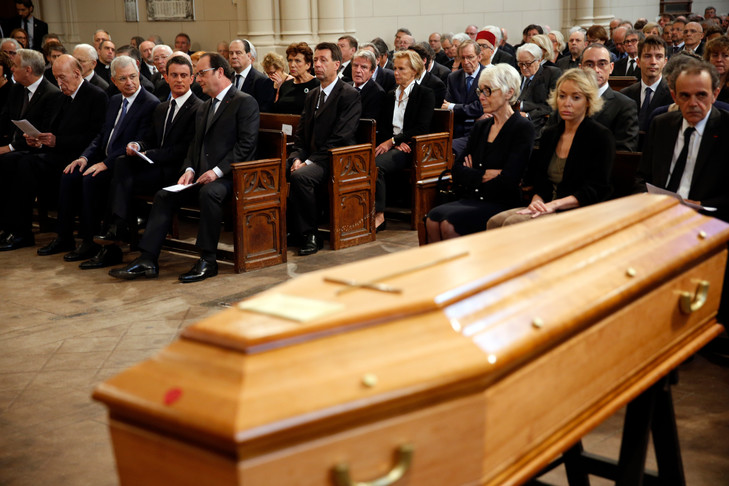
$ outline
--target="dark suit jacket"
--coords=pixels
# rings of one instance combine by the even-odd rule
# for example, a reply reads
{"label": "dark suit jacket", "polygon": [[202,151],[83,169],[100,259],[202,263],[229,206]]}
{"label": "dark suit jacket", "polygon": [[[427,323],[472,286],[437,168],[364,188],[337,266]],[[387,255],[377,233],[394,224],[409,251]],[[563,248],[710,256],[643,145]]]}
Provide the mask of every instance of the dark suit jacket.
{"label": "dark suit jacket", "polygon": [[111,79],[110,68],[109,66],[105,65],[100,61],[98,61],[94,69],[97,74],[105,81],[110,85],[112,85]]}
{"label": "dark suit jacket", "polygon": [[352,62],[350,61],[347,65],[341,72],[342,75],[340,79],[350,84],[353,80],[352,75]]}
{"label": "dark suit jacket", "polygon": [[250,95],[258,102],[260,112],[270,112],[275,98],[275,91],[273,83],[266,75],[253,68],[251,68],[242,85],[241,91]]}
{"label": "dark suit jacket", "polygon": [[8,95],[8,100],[6,106],[0,108],[0,134],[1,140],[0,145],[6,145],[12,143],[15,150],[28,150],[29,148],[23,136],[23,132],[14,125],[11,120],[26,119],[42,132],[48,132],[50,127],[50,120],[59,110],[62,99],[62,94],[59,89],[51,84],[47,79],[43,78],[28,104],[26,111],[21,117],[23,101],[26,96],[25,87],[18,83],[13,84]]}
{"label": "dark suit jacket", "polygon": [[390,69],[378,67],[376,74],[376,77],[372,78],[381,86],[386,93],[393,89],[396,87],[396,82],[394,76],[394,72]]}
{"label": "dark suit jacket", "polygon": [[[658,107],[670,104],[673,102],[666,80],[662,78],[655,92],[652,96],[648,111],[649,114]],[[642,86],[640,81],[621,90],[621,93],[634,100],[638,110],[638,114],[640,117],[640,102]],[[649,119],[649,115],[643,120],[639,120],[639,130],[648,131],[647,123]]]}
{"label": "dark suit jacket", "polygon": [[492,64],[506,63],[512,66],[518,70],[516,60],[514,56],[505,51],[503,47],[498,49],[496,53],[492,56],[491,61]]}
{"label": "dark suit jacket", "polygon": [[151,81],[153,76],[152,72],[150,70],[149,66],[143,61],[142,60],[140,67],[140,74],[146,78]]}
{"label": "dark suit jacket", "polygon": [[94,74],[89,82],[94,85],[98,87],[103,91],[106,93],[107,90],[109,86],[109,84],[94,71]]}
{"label": "dark suit jacket", "polygon": [[579,60],[572,61],[572,55],[568,55],[560,58],[555,63],[557,67],[563,71],[565,71],[571,68],[575,68],[579,67]]}
{"label": "dark suit jacket", "polygon": [[98,133],[100,127],[104,122],[108,99],[105,93],[99,88],[84,80],[73,100],[70,96],[62,95],[61,108],[51,122],[50,130],[56,137],[56,146],[47,150],[67,163],[76,158],[92,141]]}
{"label": "dark suit jacket", "polygon": [[483,115],[483,109],[476,93],[478,86],[478,80],[483,69],[480,63],[478,70],[475,75],[470,91],[466,92],[466,75],[464,70],[460,69],[450,74],[448,80],[445,101],[455,104],[453,111],[454,113],[454,130],[453,139],[467,135],[476,119]]}
{"label": "dark suit jacket", "polygon": [[441,65],[446,66],[450,60],[447,55],[443,49],[440,50],[440,51],[436,53],[435,58],[435,62],[439,63]]}
{"label": "dark suit jacket", "polygon": [[[561,183],[557,185],[556,198],[558,199],[572,195],[579,201],[580,207],[604,201],[610,193],[610,180],[615,150],[615,143],[610,131],[590,118],[585,118],[578,128],[568,154]],[[558,125],[545,129],[540,140],[540,148],[530,162],[528,183],[533,184],[537,193],[547,202],[553,199],[553,185],[547,177],[547,169],[565,127],[562,120]]]}
{"label": "dark suit jacket", "polygon": [[216,167],[220,169],[226,177],[231,177],[231,163],[252,160],[255,156],[258,138],[259,124],[259,112],[258,105],[252,97],[235,89],[232,85],[216,110],[209,129],[206,129],[208,115],[212,100],[208,100],[198,108],[195,126],[195,136],[189,147],[186,159],[183,164],[183,172],[188,168],[194,169],[197,177],[206,171]]}
{"label": "dark suit jacket", "polygon": [[293,150],[287,160],[290,166],[296,158],[304,162],[308,159],[315,163],[328,167],[329,161],[328,149],[350,145],[354,144],[356,132],[361,114],[361,104],[357,90],[338,79],[329,96],[323,106],[316,110],[317,101],[321,91],[321,86],[310,91],[306,98],[300,122],[297,128]]}
{"label": "dark suit jacket", "polygon": [[167,133],[164,133],[168,108],[172,100],[161,103],[154,109],[151,126],[144,139],[139,142],[141,152],[146,152],[147,156],[157,164],[174,167],[176,172],[188,151],[188,147],[195,135],[195,124],[197,112],[204,103],[192,93],[185,103],[179,109]]}
{"label": "dark suit jacket", "polygon": [[439,108],[442,106],[444,99],[446,90],[446,86],[441,80],[441,79],[434,75],[430,72],[426,72],[424,77],[422,81],[421,85],[429,88],[433,91],[434,95],[433,108]]}
{"label": "dark suit jacket", "polygon": [[359,92],[361,103],[361,114],[360,118],[367,118],[376,120],[378,130],[382,121],[382,115],[386,94],[384,91],[374,80],[370,79]]}
{"label": "dark suit jacket", "polygon": [[52,65],[50,64],[45,67],[44,74],[43,74],[46,79],[47,80],[53,85],[57,87],[58,87],[58,84],[56,79],[52,72]]}
{"label": "dark suit jacket", "polygon": [[[48,34],[48,27],[47,23],[43,21],[38,19],[33,16],[33,42],[29,47],[34,50],[41,51],[42,41],[43,37]],[[23,22],[21,17],[17,17],[13,26],[11,30],[15,28],[23,28]],[[9,31],[5,34],[9,35]]]}
{"label": "dark suit jacket", "polygon": [[530,84],[522,92],[519,97],[519,102],[524,102],[521,111],[529,114],[529,118],[533,123],[538,134],[544,125],[547,117],[553,111],[547,101],[550,93],[555,87],[557,79],[562,75],[561,71],[555,67],[540,66],[539,70],[535,74],[532,79]]}
{"label": "dark suit jacket", "polygon": [[[614,63],[614,68],[612,74],[614,76],[625,76],[629,64],[629,60],[627,56],[620,59]],[[634,72],[634,76],[638,79],[642,78],[641,77],[641,71],[637,63],[637,58]]]}
{"label": "dark suit jacket", "polygon": [[104,124],[93,140],[86,148],[81,155],[87,159],[91,165],[103,161],[107,167],[111,169],[116,158],[125,153],[127,143],[142,139],[149,128],[152,119],[151,114],[159,102],[153,95],[144,89],[140,89],[137,97],[116,129],[111,143],[108,142],[124,97],[120,93],[110,99],[107,108]]}
{"label": "dark suit jacket", "polygon": [[448,68],[441,64],[437,62],[433,62],[432,69],[428,72],[439,78],[444,84],[444,89],[447,82],[448,77],[452,71]]}
{"label": "dark suit jacket", "polygon": [[[729,113],[712,107],[701,141],[697,157],[688,198],[692,200],[700,201],[702,205],[716,207],[717,212],[707,212],[707,214],[729,222],[729,192],[726,187],[729,179],[729,166],[726,162],[725,138],[729,130]],[[665,188],[668,184],[670,168],[676,140],[684,118],[679,110],[657,116],[649,129],[641,161],[636,176],[636,191],[644,191],[646,182]]]}
{"label": "dark suit jacket", "polygon": [[[429,133],[431,126],[431,122],[434,112],[432,107],[433,105],[434,94],[432,90],[422,85],[416,83],[409,96],[403,119],[403,128],[402,132],[394,137],[396,146],[403,142],[411,143],[413,137]],[[383,125],[378,132],[378,144],[393,137],[393,118],[396,101],[396,89],[388,93],[384,110],[383,119]]]}

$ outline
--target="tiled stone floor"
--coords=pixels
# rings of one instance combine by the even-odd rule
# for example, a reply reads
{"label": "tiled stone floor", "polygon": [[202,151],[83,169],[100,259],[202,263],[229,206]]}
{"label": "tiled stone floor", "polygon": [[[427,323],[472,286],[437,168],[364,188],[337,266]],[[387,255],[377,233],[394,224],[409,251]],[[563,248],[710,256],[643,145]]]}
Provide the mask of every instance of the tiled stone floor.
{"label": "tiled stone floor", "polygon": [[[232,266],[222,265],[220,276],[197,284],[181,285],[175,277],[189,268],[195,260],[178,254],[162,253],[160,279],[123,282],[108,277],[105,270],[82,271],[58,256],[38,257],[34,247],[0,254],[0,473],[0,486],[114,486],[118,484],[106,424],[106,409],[89,398],[94,386],[131,365],[149,357],[176,338],[181,329],[242,298],[300,274],[317,269],[418,246],[415,232],[405,230],[403,224],[389,224],[392,229],[380,234],[377,242],[336,252],[325,250],[304,259],[289,251],[289,263],[245,274],[233,274]],[[688,485],[729,485],[729,367],[711,362],[701,355],[681,367],[681,381],[674,391]],[[584,439],[587,450],[617,457],[622,414],[617,414]],[[547,477],[554,484],[567,484],[558,469]],[[39,245],[49,242],[51,235],[42,233],[38,238]],[[592,484],[610,484],[598,480]],[[135,255],[126,255],[127,262]]]}

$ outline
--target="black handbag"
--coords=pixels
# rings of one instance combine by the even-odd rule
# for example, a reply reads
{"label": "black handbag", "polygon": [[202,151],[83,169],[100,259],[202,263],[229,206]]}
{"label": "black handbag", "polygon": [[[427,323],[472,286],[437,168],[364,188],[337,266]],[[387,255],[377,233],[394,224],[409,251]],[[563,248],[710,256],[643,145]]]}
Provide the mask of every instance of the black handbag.
{"label": "black handbag", "polygon": [[440,174],[436,185],[437,191],[435,199],[435,206],[440,205],[466,198],[470,194],[466,187],[454,180],[451,169],[445,169]]}

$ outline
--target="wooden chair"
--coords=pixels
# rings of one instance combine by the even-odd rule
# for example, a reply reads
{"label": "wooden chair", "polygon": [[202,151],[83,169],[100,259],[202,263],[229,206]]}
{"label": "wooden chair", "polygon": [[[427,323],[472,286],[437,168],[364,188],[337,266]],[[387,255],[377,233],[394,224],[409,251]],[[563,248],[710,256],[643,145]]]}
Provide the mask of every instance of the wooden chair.
{"label": "wooden chair", "polygon": [[608,79],[608,83],[611,89],[615,91],[620,91],[624,88],[633,84],[639,81],[639,79],[635,77],[631,76],[610,76]]}
{"label": "wooden chair", "polygon": [[[225,220],[232,220],[233,240],[234,252],[218,248],[218,259],[233,261],[236,273],[262,268],[287,261],[286,230],[286,179],[285,175],[286,163],[286,135],[280,130],[260,129],[259,134],[257,160],[235,163],[231,165],[234,185],[231,203],[226,209]],[[165,241],[165,247],[184,252],[198,253],[194,244],[178,240],[174,234]],[[183,208],[186,213],[197,209]]]}
{"label": "wooden chair", "polygon": [[292,114],[260,113],[260,129],[280,130],[283,131],[286,136],[286,156],[290,153],[293,146],[295,133],[301,118],[300,115]]}
{"label": "wooden chair", "polygon": [[361,118],[356,135],[357,144],[349,146],[331,149],[329,192],[329,217],[330,247],[335,250],[351,247],[375,240],[374,205],[377,172],[374,157],[376,125],[375,120]]}

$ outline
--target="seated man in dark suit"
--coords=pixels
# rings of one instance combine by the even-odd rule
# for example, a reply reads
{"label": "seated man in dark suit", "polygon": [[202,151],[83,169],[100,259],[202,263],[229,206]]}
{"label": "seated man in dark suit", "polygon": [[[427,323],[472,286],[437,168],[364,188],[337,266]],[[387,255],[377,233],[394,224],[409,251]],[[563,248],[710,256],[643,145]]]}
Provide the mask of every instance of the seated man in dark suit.
{"label": "seated man in dark suit", "polygon": [[155,46],[154,42],[148,41],[142,41],[138,47],[142,60],[140,68],[140,73],[145,77],[151,81],[153,76],[157,71],[154,65],[153,58],[153,50]]}
{"label": "seated man in dark suit", "polygon": [[452,71],[436,61],[435,59],[436,55],[435,52],[429,44],[425,42],[420,42],[422,43],[416,44],[423,47],[428,55],[429,60],[429,64],[426,64],[426,71],[439,78],[443,82],[444,88],[447,83],[448,76],[450,75]]}
{"label": "seated man in dark suit", "polygon": [[442,47],[441,40],[442,35],[437,32],[433,32],[428,39],[428,43],[435,53],[434,60],[442,65],[443,65],[449,61],[448,57]]}
{"label": "seated man in dark suit", "polygon": [[[113,175],[110,188],[110,202],[106,219],[108,227],[96,241],[102,244],[109,244],[128,238],[132,224],[132,194],[154,195],[160,188],[174,184],[178,177],[180,162],[187,152],[189,144],[195,134],[195,119],[202,101],[193,94],[191,87],[193,80],[193,67],[187,56],[178,55],[170,58],[167,63],[165,77],[170,87],[171,99],[162,103],[156,107],[152,115],[153,121],[149,130],[143,140],[130,142],[126,149],[126,154],[115,161]],[[135,151],[140,152],[155,163],[151,164],[139,157]]]}
{"label": "seated man in dark suit", "polygon": [[557,67],[564,71],[568,69],[578,67],[581,55],[586,46],[586,31],[582,28],[576,28],[570,35],[567,42],[568,46],[569,54],[557,60],[556,63]]}
{"label": "seated man in dark suit", "polygon": [[79,236],[83,239],[80,246],[64,256],[64,261],[79,261],[94,257],[80,264],[81,269],[99,268],[121,262],[121,251],[108,251],[93,244],[93,236],[99,232],[102,217],[107,204],[109,183],[113,172],[115,158],[124,154],[127,142],[141,139],[151,123],[151,113],[160,102],[151,94],[139,85],[139,73],[136,61],[126,56],[119,56],[111,62],[112,79],[121,93],[109,99],[104,122],[96,136],[83,152],[64,169],[60,185],[57,236],[60,245],[66,246],[73,242],[73,224],[76,213],[80,214]]}
{"label": "seated man in dark suit", "polygon": [[446,87],[440,78],[427,71],[432,62],[433,62],[427,49],[423,45],[424,43],[412,45],[409,49],[415,51],[421,58],[425,67],[420,78],[415,80],[418,84],[429,88],[433,91],[435,96],[433,109],[438,108],[442,106],[446,91]]}
{"label": "seated man in dark suit", "polygon": [[108,273],[113,277],[123,279],[133,279],[139,277],[157,277],[159,273],[158,259],[166,235],[171,225],[173,213],[185,202],[194,201],[198,203],[201,211],[196,245],[200,248],[201,257],[189,271],[179,276],[179,280],[184,283],[196,282],[218,275],[216,256],[223,215],[223,204],[231,197],[233,189],[232,163],[252,160],[255,155],[259,128],[259,113],[256,101],[249,95],[233,88],[230,81],[233,71],[225,59],[217,53],[206,53],[200,59],[196,67],[196,77],[203,90],[211,99],[205,102],[197,111],[194,137],[189,146],[178,184],[186,186],[195,185],[179,192],[171,192],[163,189],[157,192],[147,226],[139,245],[142,252],[139,257],[124,267],[112,270]]}
{"label": "seated man in dark suit", "polygon": [[[136,61],[141,74],[141,68],[142,62],[139,50],[129,45],[125,45],[118,48],[116,51],[115,57],[123,55],[130,57]],[[146,90],[151,93],[155,93],[155,87],[153,83],[144,76],[140,76],[140,85]],[[112,83],[107,90],[107,95],[111,97],[119,93],[119,91],[115,84]]]}
{"label": "seated man in dark suit", "polygon": [[109,84],[112,84],[111,79],[110,65],[115,56],[116,46],[111,40],[102,40],[99,47],[98,52],[99,55],[98,62],[95,68],[96,73]]}
{"label": "seated man in dark suit", "polygon": [[339,69],[339,76],[344,82],[351,83],[353,79],[352,76],[352,70],[351,61],[354,54],[358,48],[358,42],[356,38],[350,35],[346,35],[339,38],[337,43],[342,53],[342,64]]}
{"label": "seated man in dark suit", "polygon": [[95,70],[98,60],[98,53],[90,44],[79,44],[74,48],[73,55],[80,63],[82,67],[82,77],[88,82],[98,87],[104,92],[108,89],[109,84],[97,74]]}
{"label": "seated man in dark suit", "polygon": [[[372,77],[375,82],[380,85],[385,93],[387,93],[396,88],[396,83],[393,70],[392,69],[381,67],[378,63]],[[361,50],[368,50],[373,53],[378,60],[381,58],[381,53],[376,45],[372,43],[366,43],[361,46]]]}
{"label": "seated man in dark suit", "polygon": [[318,211],[316,193],[329,174],[329,149],[353,144],[361,112],[361,103],[357,91],[352,87],[340,81],[336,73],[341,62],[341,53],[337,44],[323,42],[317,45],[314,54],[314,64],[315,74],[321,85],[310,91],[307,96],[295,137],[294,148],[288,159],[290,190],[288,209],[291,223],[291,234],[304,240],[298,255],[309,255],[317,252],[323,245],[317,230]]}
{"label": "seated man in dark suit", "polygon": [[154,92],[158,99],[166,100],[168,93],[169,86],[164,78],[167,60],[172,56],[172,50],[169,46],[162,44],[154,45],[152,58],[156,71],[151,80],[155,88]]}
{"label": "seated man in dark suit", "polygon": [[42,40],[44,36],[48,34],[48,27],[47,23],[37,18],[33,15],[34,7],[32,0],[15,0],[16,8],[18,15],[13,26],[21,28],[28,34],[28,47],[39,52],[42,48]]}
{"label": "seated man in dark suit", "polygon": [[640,68],[638,60],[638,44],[645,39],[644,33],[631,29],[625,33],[624,48],[626,56],[618,60],[614,64],[613,75],[618,76],[632,76],[636,78],[640,78]]}
{"label": "seated man in dark suit", "polygon": [[353,87],[359,92],[362,107],[361,112],[361,118],[365,118],[374,119],[379,126],[385,98],[386,94],[382,88],[372,79],[372,75],[377,65],[376,57],[370,50],[359,50],[354,55],[351,61],[353,81]]}
{"label": "seated man in dark suit", "polygon": [[370,42],[375,45],[380,54],[378,58],[378,63],[379,67],[384,68],[391,70],[393,69],[393,64],[389,57],[390,55],[388,46],[384,40],[380,37],[376,37]]}
{"label": "seated man in dark suit", "polygon": [[666,82],[662,76],[662,70],[666,63],[666,44],[659,36],[649,36],[639,44],[638,49],[639,64],[641,69],[641,81],[625,88],[620,92],[634,100],[639,110],[638,117],[640,131],[647,131],[648,127],[647,123],[650,115],[655,108],[672,103],[672,99]]}
{"label": "seated man in dark suit", "polygon": [[189,35],[181,31],[175,38],[174,45],[174,50],[182,52],[188,55],[192,55],[195,51],[191,51],[191,40]]}
{"label": "seated man in dark suit", "polygon": [[548,103],[549,94],[555,87],[557,80],[562,74],[559,68],[540,64],[542,59],[542,50],[536,44],[526,43],[517,49],[517,55],[518,65],[522,75],[521,93],[518,99],[520,113],[534,123],[536,133],[540,133],[552,110]]}
{"label": "seated man in dark suit", "polygon": [[267,76],[253,68],[250,55],[251,49],[250,43],[245,40],[235,40],[230,43],[229,49],[230,65],[234,71],[233,85],[237,89],[252,96],[258,103],[260,112],[270,112],[275,98],[275,89],[272,81]]}
{"label": "seated man in dark suit", "polygon": [[475,42],[469,39],[461,43],[458,49],[458,53],[462,63],[462,68],[454,72],[449,76],[445,98],[441,108],[450,110],[454,112],[453,150],[456,154],[456,159],[465,150],[468,139],[468,135],[476,120],[483,115],[483,108],[476,92],[481,71],[485,68],[480,64],[480,46]]}
{"label": "seated man in dark suit", "polygon": [[[608,78],[613,67],[609,50],[602,44],[595,43],[587,47],[582,54],[580,61],[580,67],[584,70],[589,70],[595,72],[600,95],[603,101],[603,106],[601,110],[593,115],[593,119],[611,131],[615,139],[615,149],[623,151],[637,151],[638,143],[638,132],[637,107],[634,101],[621,93],[613,91],[608,84]],[[549,119],[545,127],[557,124],[562,119],[556,110]]]}
{"label": "seated man in dark suit", "polygon": [[[0,193],[1,222],[0,227],[16,235],[15,244],[7,243],[2,249],[16,249],[22,241],[32,244],[32,221],[33,203],[37,197],[55,195],[63,168],[92,141],[103,121],[106,110],[107,97],[101,89],[85,81],[81,75],[81,64],[71,55],[62,55],[53,63],[53,70],[63,94],[60,99],[60,109],[55,113],[45,113],[50,121],[48,131],[41,132],[36,138],[26,137],[27,143],[33,150],[8,154],[0,157],[4,175],[15,182]],[[56,252],[74,250],[73,241],[65,247],[58,248]],[[17,162],[12,164],[11,158]]]}

